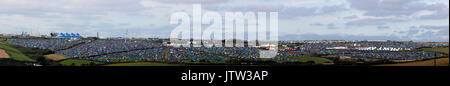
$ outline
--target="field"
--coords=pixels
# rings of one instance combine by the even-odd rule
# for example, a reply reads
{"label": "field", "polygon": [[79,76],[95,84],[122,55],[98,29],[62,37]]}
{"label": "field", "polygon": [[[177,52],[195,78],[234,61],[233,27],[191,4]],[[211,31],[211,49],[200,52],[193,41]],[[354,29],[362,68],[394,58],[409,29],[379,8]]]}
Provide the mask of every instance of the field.
{"label": "field", "polygon": [[[117,63],[106,63],[94,61],[85,60],[71,59],[59,54],[54,54],[54,52],[49,50],[33,48],[27,48],[15,45],[11,45],[7,44],[0,39],[0,59],[0,65],[3,64],[11,65],[15,64],[20,65],[32,63],[38,63],[43,65],[64,66],[183,66],[186,64],[173,64],[157,62],[137,62],[130,60],[124,60]],[[443,57],[445,58],[431,59],[422,61],[418,61],[392,64],[388,64],[374,65],[377,66],[435,66],[433,65],[442,66],[449,66],[449,57]],[[333,64],[333,61],[328,59],[316,57],[296,57],[295,62],[305,63],[310,64]],[[428,51],[439,52],[449,55],[449,47],[443,48],[423,48],[418,50]],[[266,59],[261,62],[267,62],[272,61],[272,59]],[[277,63],[283,63],[282,61]],[[435,64],[435,59],[436,61],[437,64]],[[198,65],[203,65],[202,63]],[[193,63],[194,65],[197,63]],[[190,63],[185,63],[188,64]]]}
{"label": "field", "polygon": [[7,44],[1,41],[0,42],[0,48],[4,50],[5,50],[5,51],[10,57],[12,59],[19,61],[26,61],[31,62],[35,62],[37,61],[33,59],[29,57],[28,57],[19,50],[15,48],[14,48]]}
{"label": "field", "polygon": [[103,65],[106,66],[184,66],[181,64],[170,64],[164,63],[150,62],[139,62],[135,63],[121,63],[113,64]]}
{"label": "field", "polygon": [[[443,58],[433,59],[421,61],[413,62],[403,63],[393,64],[389,64],[375,65],[378,66],[434,66],[435,64],[435,59],[436,61],[436,66],[449,66],[449,57],[445,57]],[[426,48],[420,49],[426,51],[431,51],[444,53],[448,55],[449,53],[449,49],[448,47],[446,48]]]}
{"label": "field", "polygon": [[103,63],[94,61],[82,60],[71,59],[67,59],[62,61],[61,61],[58,63],[62,66],[93,66],[105,64]]}
{"label": "field", "polygon": [[447,48],[424,48],[421,50],[428,51],[432,51],[444,53],[449,54],[449,47],[445,47]]}
{"label": "field", "polygon": [[64,56],[59,54],[51,54],[47,55],[44,55],[45,58],[48,59],[55,61],[58,61],[66,59],[67,57]]}
{"label": "field", "polygon": [[[388,64],[376,65],[379,66],[432,66],[436,65],[434,63],[434,59],[429,60],[414,62],[405,63],[393,64]],[[436,59],[436,64],[437,62],[436,66],[449,66],[449,59],[448,57],[446,58],[440,58]]]}
{"label": "field", "polygon": [[324,58],[314,57],[298,57],[297,59],[301,62],[311,62],[311,61],[315,63],[316,64],[321,64],[331,62],[333,61]]}
{"label": "field", "polygon": [[[124,61],[124,63],[120,63],[106,64],[103,65],[99,62],[96,63],[99,64],[103,66],[184,66],[184,64],[173,64],[157,62],[132,62]],[[332,62],[332,61],[327,59],[314,57],[299,57],[297,58],[298,62],[314,62],[316,64],[320,64]],[[68,66],[72,65],[72,63],[76,65],[74,66],[81,66],[79,65],[83,64],[87,65],[94,61],[78,60],[66,60],[59,63],[65,65],[63,66]],[[197,65],[208,66],[208,65],[201,64],[197,64],[193,63],[192,67],[193,66]],[[217,66],[216,64],[215,66]]]}

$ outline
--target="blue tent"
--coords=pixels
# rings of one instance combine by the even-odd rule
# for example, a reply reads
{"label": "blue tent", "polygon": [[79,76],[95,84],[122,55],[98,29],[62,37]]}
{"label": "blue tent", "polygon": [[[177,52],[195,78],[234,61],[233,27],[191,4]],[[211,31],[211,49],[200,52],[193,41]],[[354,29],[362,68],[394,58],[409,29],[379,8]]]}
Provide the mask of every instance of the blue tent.
{"label": "blue tent", "polygon": [[60,36],[65,37],[65,34],[61,33],[60,32]]}
{"label": "blue tent", "polygon": [[65,33],[66,35],[66,37],[71,37],[69,33]]}
{"label": "blue tent", "polygon": [[78,33],[74,34],[76,33],[60,33],[60,35],[56,37],[69,38],[81,38],[82,36]]}
{"label": "blue tent", "polygon": [[72,38],[73,37],[78,37],[73,33],[71,33]]}

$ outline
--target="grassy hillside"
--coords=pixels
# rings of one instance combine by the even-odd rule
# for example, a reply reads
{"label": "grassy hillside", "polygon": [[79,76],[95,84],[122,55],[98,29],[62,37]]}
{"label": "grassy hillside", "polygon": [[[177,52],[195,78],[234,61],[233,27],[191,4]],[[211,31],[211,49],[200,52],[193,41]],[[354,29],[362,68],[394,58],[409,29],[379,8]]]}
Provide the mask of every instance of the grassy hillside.
{"label": "grassy hillside", "polygon": [[163,63],[149,62],[139,62],[135,63],[124,63],[110,64],[104,66],[182,66],[184,65],[178,64],[171,64]]}
{"label": "grassy hillside", "polygon": [[11,58],[12,59],[19,61],[26,61],[31,62],[35,62],[37,61],[29,57],[24,54],[19,50],[13,47],[10,46],[12,45],[7,44],[2,41],[0,41],[0,48],[6,51],[6,52]]}
{"label": "grassy hillside", "polygon": [[426,48],[420,49],[426,51],[431,51],[444,53],[449,54],[449,47],[445,47],[447,48]]}
{"label": "grassy hillside", "polygon": [[[420,61],[416,62],[400,63],[396,64],[388,64],[376,65],[379,66],[433,66],[435,65],[434,60],[435,59],[431,59],[431,60]],[[449,66],[449,59],[448,57],[446,58],[440,58],[436,59],[436,66]]]}
{"label": "grassy hillside", "polygon": [[61,64],[61,66],[92,66],[104,64],[104,63],[94,61],[82,60],[71,59],[67,59],[67,60],[60,61],[59,64]]}
{"label": "grassy hillside", "polygon": [[19,61],[11,59],[0,59],[0,66],[27,66],[27,64],[28,62]]}
{"label": "grassy hillside", "polygon": [[334,62],[332,61],[324,58],[314,57],[298,57],[297,59],[301,62],[311,62],[312,61],[316,64],[322,64],[328,62]]}

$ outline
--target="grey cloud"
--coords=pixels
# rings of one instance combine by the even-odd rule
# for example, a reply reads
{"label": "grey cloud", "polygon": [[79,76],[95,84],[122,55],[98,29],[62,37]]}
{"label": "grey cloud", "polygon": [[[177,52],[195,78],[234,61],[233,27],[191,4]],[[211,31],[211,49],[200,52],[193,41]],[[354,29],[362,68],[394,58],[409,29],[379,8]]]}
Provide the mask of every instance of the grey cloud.
{"label": "grey cloud", "polygon": [[431,15],[429,15],[421,16],[420,19],[448,19],[449,17],[449,8],[448,8],[438,11],[435,13]]}
{"label": "grey cloud", "polygon": [[316,7],[309,8],[307,7],[287,7],[280,11],[280,18],[290,19],[301,16],[305,17],[310,16],[327,15],[331,15],[337,12],[345,11],[349,9],[345,8],[345,5],[334,5],[334,6]]}
{"label": "grey cloud", "polygon": [[320,8],[320,12],[324,14],[331,13],[333,13],[343,11],[345,11],[349,9],[344,6],[346,5],[334,5],[332,6],[327,6]]}
{"label": "grey cloud", "polygon": [[353,16],[348,16],[342,18],[344,19],[355,19],[359,17],[355,15],[351,15]]}
{"label": "grey cloud", "polygon": [[322,35],[316,34],[312,34],[312,33],[310,34],[291,34],[280,36],[280,40],[410,40],[408,39],[403,39],[399,37],[393,35],[385,36],[373,36],[355,35],[348,35],[332,34]]}
{"label": "grey cloud", "polygon": [[[358,35],[349,35],[335,34],[331,34],[321,35],[312,33],[306,34],[290,34],[279,36],[280,40],[386,40],[405,41],[426,41],[426,40],[428,36],[427,34],[421,34],[417,36],[413,36],[411,35],[415,35],[421,30],[409,30],[411,31],[407,31],[397,32],[400,33],[408,33],[409,36],[404,37],[400,37],[395,35],[374,36]],[[445,36],[445,34],[439,33],[434,33],[432,39],[430,40],[435,41],[447,42],[449,41],[444,38],[438,37],[439,36]],[[430,32],[426,32],[424,33],[428,33]]]}
{"label": "grey cloud", "polygon": [[315,23],[311,24],[310,25],[310,26],[314,26],[327,27],[329,29],[338,29],[338,27],[334,26],[336,25],[331,23],[327,24]]}
{"label": "grey cloud", "polygon": [[326,25],[329,26],[334,26],[336,25],[329,23],[331,24]]}
{"label": "grey cloud", "polygon": [[328,29],[337,29],[339,28],[335,26],[335,25],[330,23],[330,24],[327,25]]}
{"label": "grey cloud", "polygon": [[443,30],[448,29],[449,29],[449,26],[447,25],[436,26],[432,25],[422,25],[418,26],[411,26],[408,28],[413,29],[431,29],[438,30],[445,29]]}
{"label": "grey cloud", "polygon": [[209,4],[222,3],[232,1],[230,0],[154,0],[152,1],[156,1],[164,3],[180,4],[192,4],[196,3],[205,4]]}
{"label": "grey cloud", "polygon": [[323,26],[323,24],[319,23],[313,23],[315,24],[310,24],[310,26]]}
{"label": "grey cloud", "polygon": [[228,6],[219,8],[227,11],[241,11],[246,12],[248,11],[259,12],[263,11],[261,12],[277,12],[281,11],[284,7],[283,5],[251,5],[247,6],[242,6],[232,7]]}
{"label": "grey cloud", "polygon": [[391,27],[387,26],[377,26],[378,29],[389,29]]}
{"label": "grey cloud", "polygon": [[338,27],[334,26],[329,26],[328,29],[338,29]]}
{"label": "grey cloud", "polygon": [[[140,0],[96,0],[82,1],[66,0],[62,1],[58,0],[48,0],[40,1],[31,0],[27,1],[7,2],[1,2],[0,0],[0,11],[1,13],[10,14],[15,14],[28,16],[35,17],[54,17],[45,15],[45,13],[58,13],[62,14],[83,15],[89,15],[102,13],[107,12],[132,12],[144,9],[139,3]],[[50,3],[44,3],[46,2],[52,2]]]}
{"label": "grey cloud", "polygon": [[[438,26],[428,25],[422,25],[418,26],[410,26],[410,30],[406,31],[401,31],[398,33],[404,33],[409,36],[407,37],[412,37],[419,38],[416,40],[419,40],[426,41],[431,34],[431,40],[436,41],[448,41],[449,30],[449,26],[447,25]],[[430,30],[438,30],[437,32],[433,32]],[[447,38],[444,37],[446,36]]]}
{"label": "grey cloud", "polygon": [[289,7],[291,8],[286,8],[281,11],[279,17],[280,15],[280,18],[290,19],[300,16],[311,16],[315,15],[315,11],[319,8],[314,8],[298,7]]}
{"label": "grey cloud", "polygon": [[440,10],[446,8],[448,8],[449,7],[441,3],[428,5],[424,3],[412,3],[416,1],[414,0],[347,0],[351,3],[351,7],[356,9],[366,11],[365,15],[370,16],[408,16],[413,14],[414,13],[424,10],[435,10],[433,11]]}
{"label": "grey cloud", "polygon": [[346,26],[377,26],[384,25],[388,23],[403,22],[407,21],[406,20],[393,18],[388,18],[384,19],[363,19],[352,21],[346,23]]}

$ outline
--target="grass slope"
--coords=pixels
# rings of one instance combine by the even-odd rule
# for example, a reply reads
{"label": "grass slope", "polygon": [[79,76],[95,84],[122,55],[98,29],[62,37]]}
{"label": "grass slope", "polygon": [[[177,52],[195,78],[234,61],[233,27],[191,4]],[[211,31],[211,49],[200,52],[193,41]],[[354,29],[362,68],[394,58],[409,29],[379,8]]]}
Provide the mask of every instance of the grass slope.
{"label": "grass slope", "polygon": [[106,66],[182,66],[184,65],[178,64],[170,64],[164,63],[150,62],[138,62],[136,63],[121,63],[113,64],[103,65]]}
{"label": "grass slope", "polygon": [[10,58],[18,61],[26,61],[31,62],[35,62],[37,61],[33,59],[28,57],[22,53],[17,49],[14,48],[7,44],[2,41],[0,41],[0,48],[6,51],[7,54],[9,54]]}
{"label": "grass slope", "polygon": [[71,59],[67,59],[67,60],[60,61],[59,64],[61,64],[63,66],[78,66],[89,65],[93,64],[96,65],[100,65],[105,63],[103,63],[94,61],[82,60]]}
{"label": "grass slope", "polygon": [[445,47],[447,48],[426,48],[420,49],[426,51],[431,51],[444,53],[449,54],[449,47]]}
{"label": "grass slope", "polygon": [[308,62],[312,61],[316,63],[314,64],[322,64],[327,62],[331,62],[333,61],[324,58],[314,57],[298,57],[297,59],[301,62]]}

